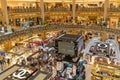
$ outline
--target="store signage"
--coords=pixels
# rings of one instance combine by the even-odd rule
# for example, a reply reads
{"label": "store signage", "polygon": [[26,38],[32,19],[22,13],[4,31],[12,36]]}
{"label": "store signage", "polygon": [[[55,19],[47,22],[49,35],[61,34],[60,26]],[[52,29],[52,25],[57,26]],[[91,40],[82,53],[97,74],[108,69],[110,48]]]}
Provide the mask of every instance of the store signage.
{"label": "store signage", "polygon": [[98,46],[98,47],[103,48],[107,48],[108,46],[108,45],[103,43],[99,43]]}
{"label": "store signage", "polygon": [[24,67],[20,68],[14,72],[3,79],[4,80],[25,80],[31,76],[29,75],[31,75],[37,70],[29,68],[26,67],[22,68]]}
{"label": "store signage", "polygon": [[17,74],[15,71],[13,74],[14,77],[21,79],[25,79],[26,78],[25,74],[29,73],[30,75],[31,71],[29,70],[23,69],[19,69]]}

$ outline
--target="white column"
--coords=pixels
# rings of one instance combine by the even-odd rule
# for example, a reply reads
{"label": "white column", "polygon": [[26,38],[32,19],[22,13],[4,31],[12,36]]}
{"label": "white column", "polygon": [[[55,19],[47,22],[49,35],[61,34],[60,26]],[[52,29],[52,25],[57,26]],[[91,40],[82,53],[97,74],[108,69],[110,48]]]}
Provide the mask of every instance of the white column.
{"label": "white column", "polygon": [[40,4],[41,10],[41,17],[44,24],[44,0],[40,0]]}
{"label": "white column", "polygon": [[109,0],[105,0],[104,3],[104,20],[105,22],[108,16],[107,14],[108,14],[109,2]]}
{"label": "white column", "polygon": [[3,24],[5,24],[5,22],[8,26],[9,22],[8,17],[7,4],[6,0],[1,0],[1,7],[3,15]]}
{"label": "white column", "polygon": [[72,11],[73,23],[75,22],[75,18],[76,14],[75,16],[76,9],[75,0],[72,0]]}

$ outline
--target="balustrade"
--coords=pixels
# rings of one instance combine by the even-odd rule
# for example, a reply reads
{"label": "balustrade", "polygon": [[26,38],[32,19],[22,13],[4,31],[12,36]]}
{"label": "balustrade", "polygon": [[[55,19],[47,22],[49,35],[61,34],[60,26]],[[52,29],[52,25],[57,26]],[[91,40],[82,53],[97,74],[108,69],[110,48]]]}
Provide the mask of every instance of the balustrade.
{"label": "balustrade", "polygon": [[87,12],[103,12],[105,10],[101,7],[93,8],[81,7],[79,9],[78,7],[76,11]]}
{"label": "balustrade", "polygon": [[108,8],[109,12],[120,12],[120,8],[109,8],[109,10]]}
{"label": "balustrade", "polygon": [[48,9],[45,8],[45,12],[48,12],[46,11],[51,12],[63,12],[70,11],[70,9],[66,7],[52,7]]}
{"label": "balustrade", "polygon": [[19,13],[32,12],[40,12],[40,8],[39,7],[37,8],[19,8],[9,9],[8,12],[11,13]]}
{"label": "balustrade", "polygon": [[3,43],[9,40],[12,40],[14,38],[18,38],[22,36],[33,34],[35,34],[46,31],[47,31],[62,30],[72,28],[77,28],[87,30],[102,31],[108,33],[113,33],[119,35],[120,35],[120,30],[116,29],[113,29],[99,26],[95,25],[97,26],[91,26],[77,25],[65,25],[63,24],[59,25],[55,24],[57,25],[52,26],[54,25],[50,25],[35,27],[33,27],[22,30],[16,31],[12,33],[3,35],[0,36],[0,43]]}
{"label": "balustrade", "polygon": [[[40,12],[40,10],[41,12],[40,7],[36,7],[38,8],[15,8],[11,9],[13,8],[8,9],[8,12],[11,13],[18,13],[31,12]],[[87,7],[79,7],[75,10],[77,11],[84,12],[104,12],[104,8],[102,7],[89,8]],[[45,8],[45,12],[66,12],[71,11],[69,8],[65,7],[50,7],[52,8],[47,9],[49,8]],[[111,12],[120,12],[120,8],[109,8],[108,11]],[[1,15],[1,10],[0,13]]]}

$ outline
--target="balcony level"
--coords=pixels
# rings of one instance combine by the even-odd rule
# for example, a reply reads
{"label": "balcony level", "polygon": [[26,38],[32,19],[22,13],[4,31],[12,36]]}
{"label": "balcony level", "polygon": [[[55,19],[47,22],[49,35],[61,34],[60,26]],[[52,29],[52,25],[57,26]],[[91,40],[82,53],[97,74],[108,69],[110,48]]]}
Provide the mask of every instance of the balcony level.
{"label": "balcony level", "polygon": [[111,12],[120,12],[120,8],[109,8],[108,11]]}
{"label": "balcony level", "polygon": [[9,8],[8,11],[10,13],[27,13],[36,12],[40,12],[40,10],[41,12],[40,7],[35,8],[37,7],[31,7],[27,8],[29,7],[23,8],[24,7],[19,7],[17,8]]}
{"label": "balcony level", "polygon": [[79,29],[86,30],[90,31],[89,30],[93,31],[102,32],[114,34],[116,35],[120,35],[120,30],[118,29],[114,29],[103,27],[101,27],[97,25],[88,26],[80,25],[75,25],[71,24],[73,25],[68,24],[70,25],[64,24],[66,25],[62,24],[58,24],[56,25],[50,24],[52,25],[40,26],[36,26],[29,28],[18,30],[14,32],[7,34],[0,35],[0,44],[2,44],[6,42],[6,41],[10,41],[11,39],[11,41],[15,39],[16,38],[18,38],[26,35],[37,34],[41,32],[53,31],[58,30],[62,30],[73,29],[77,29],[78,30]]}
{"label": "balcony level", "polygon": [[[26,7],[27,8],[19,7],[17,8],[9,8],[8,11],[10,13],[27,13],[36,12],[40,12],[41,11],[40,7],[32,7],[28,8]],[[100,7],[91,8],[87,7],[79,7],[81,8],[76,8],[76,12],[104,12],[104,8]],[[45,8],[45,12],[69,12],[73,10],[67,7],[52,7],[50,8]],[[109,7],[108,12],[114,12],[112,13],[116,12],[120,12],[120,8],[110,8]],[[1,9],[0,11],[0,16],[1,14]]]}
{"label": "balcony level", "polygon": [[57,7],[45,8],[45,12],[66,12],[71,11],[73,10],[67,7],[64,7],[60,6],[62,7]]}
{"label": "balcony level", "polygon": [[104,10],[104,8],[100,7],[91,8],[87,7],[79,7],[81,8],[77,8],[76,11],[81,12],[103,12]]}

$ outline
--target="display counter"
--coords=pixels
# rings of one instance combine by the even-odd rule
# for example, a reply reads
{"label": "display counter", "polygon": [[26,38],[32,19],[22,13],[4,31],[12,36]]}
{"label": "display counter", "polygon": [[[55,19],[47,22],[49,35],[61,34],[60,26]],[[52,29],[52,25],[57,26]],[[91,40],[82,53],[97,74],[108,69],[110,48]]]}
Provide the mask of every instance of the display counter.
{"label": "display counter", "polygon": [[33,79],[29,79],[32,80],[49,80],[51,78],[52,74],[52,73],[41,71],[39,71],[35,76]]}
{"label": "display counter", "polygon": [[35,52],[27,57],[27,59],[34,58],[39,57],[37,56],[42,56],[43,55],[40,51],[36,51],[38,52]]}
{"label": "display counter", "polygon": [[10,52],[19,56],[23,55],[24,53],[25,52],[29,50],[27,47],[19,46],[18,47],[14,47],[14,48],[10,50]]}
{"label": "display counter", "polygon": [[[98,77],[97,78],[102,78],[100,80],[107,80],[110,79],[110,80],[120,80],[120,66],[116,66],[111,64],[105,64],[105,63],[96,63],[92,66],[92,75],[94,76],[92,77],[93,79],[92,80],[94,80],[94,78]],[[98,80],[99,80],[99,79]]]}
{"label": "display counter", "polygon": [[107,57],[100,56],[96,55],[92,56],[90,55],[86,55],[87,60],[92,64],[97,63],[95,62],[100,62],[110,64],[111,62],[109,58]]}
{"label": "display counter", "polygon": [[37,70],[38,69],[34,69],[27,66],[23,66],[25,67],[18,65],[14,65],[12,66],[1,73],[0,74],[0,80],[25,80],[29,79],[30,76],[31,78],[32,74],[34,74]]}
{"label": "display counter", "polygon": [[102,80],[102,77],[98,76],[91,76],[91,80]]}

